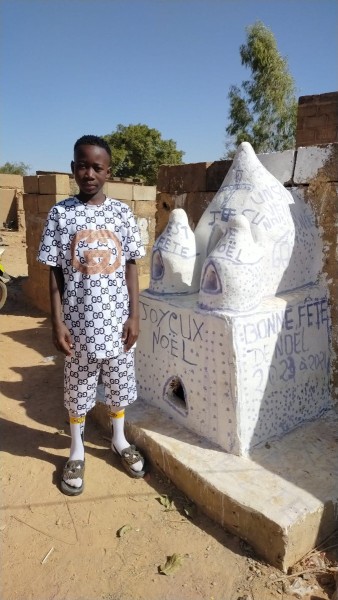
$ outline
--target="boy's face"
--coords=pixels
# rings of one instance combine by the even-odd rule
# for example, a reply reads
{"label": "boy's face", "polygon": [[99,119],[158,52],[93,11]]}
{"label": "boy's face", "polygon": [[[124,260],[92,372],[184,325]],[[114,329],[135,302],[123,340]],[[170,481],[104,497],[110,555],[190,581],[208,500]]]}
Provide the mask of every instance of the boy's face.
{"label": "boy's face", "polygon": [[91,198],[98,195],[110,174],[110,158],[105,149],[94,145],[82,145],[75,149],[74,160],[71,164],[71,168],[76,182],[80,189],[81,194]]}

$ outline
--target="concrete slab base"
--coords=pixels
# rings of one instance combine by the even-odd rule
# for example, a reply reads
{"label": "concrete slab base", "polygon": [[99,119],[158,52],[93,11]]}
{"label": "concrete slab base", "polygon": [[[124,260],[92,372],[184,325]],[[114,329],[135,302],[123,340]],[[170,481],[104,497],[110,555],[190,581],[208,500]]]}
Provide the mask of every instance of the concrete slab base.
{"label": "concrete slab base", "polygon": [[[332,533],[337,526],[338,500],[338,414],[331,412],[323,419],[302,426],[279,440],[269,442],[264,447],[255,449],[249,458],[238,457],[227,453],[176,423],[157,408],[146,405],[140,400],[127,410],[127,429],[129,440],[141,448],[151,463],[158,467],[205,513],[225,528],[250,543],[259,555],[271,564],[285,571],[293,564]],[[93,418],[104,426],[109,427],[105,406],[99,402],[92,412]]]}

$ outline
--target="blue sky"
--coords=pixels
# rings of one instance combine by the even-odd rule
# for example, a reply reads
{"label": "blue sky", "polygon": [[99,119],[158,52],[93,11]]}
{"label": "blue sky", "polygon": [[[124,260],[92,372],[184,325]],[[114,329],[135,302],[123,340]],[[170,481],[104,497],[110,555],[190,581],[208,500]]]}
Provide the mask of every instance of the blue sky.
{"label": "blue sky", "polygon": [[239,84],[250,75],[240,64],[239,46],[246,41],[246,27],[260,19],[274,33],[280,53],[288,60],[289,69],[295,80],[298,96],[337,91],[338,58],[337,35],[338,2],[332,0],[0,0],[1,34],[1,56],[0,75],[2,95],[0,165],[7,161],[29,163],[32,172],[39,170],[68,171],[75,139],[86,133],[103,135],[114,131],[117,125],[144,123],[159,130],[164,139],[175,139],[178,149],[185,151],[184,162],[217,161],[224,154],[225,134],[229,107],[227,95],[231,84]]}

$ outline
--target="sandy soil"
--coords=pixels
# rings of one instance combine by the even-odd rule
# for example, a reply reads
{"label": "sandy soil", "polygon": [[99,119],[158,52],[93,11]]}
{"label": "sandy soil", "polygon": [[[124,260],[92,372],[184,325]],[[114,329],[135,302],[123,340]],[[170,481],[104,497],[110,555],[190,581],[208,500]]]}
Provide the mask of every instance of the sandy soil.
{"label": "sandy soil", "polygon": [[[295,580],[260,562],[247,545],[225,531],[203,515],[160,473],[153,470],[141,481],[130,479],[109,449],[109,442],[98,426],[89,419],[86,428],[86,489],[79,498],[68,498],[59,491],[60,475],[70,444],[67,416],[62,406],[62,359],[52,347],[48,317],[30,306],[20,288],[27,273],[24,235],[18,232],[0,231],[1,244],[6,246],[3,262],[14,279],[10,287],[8,300],[0,315],[2,361],[1,446],[2,450],[1,469],[2,507],[0,522],[1,552],[1,600],[262,600],[295,598],[289,587]],[[328,599],[333,591],[333,576],[328,570],[328,558],[317,552],[295,567],[296,571],[306,570],[304,577],[297,577],[304,600]],[[159,568],[173,554],[180,554],[178,569],[169,575],[159,574]],[[166,495],[175,502],[172,509],[168,511],[158,498]],[[118,538],[117,531],[127,524],[125,534]],[[324,571],[315,577],[314,569]]]}

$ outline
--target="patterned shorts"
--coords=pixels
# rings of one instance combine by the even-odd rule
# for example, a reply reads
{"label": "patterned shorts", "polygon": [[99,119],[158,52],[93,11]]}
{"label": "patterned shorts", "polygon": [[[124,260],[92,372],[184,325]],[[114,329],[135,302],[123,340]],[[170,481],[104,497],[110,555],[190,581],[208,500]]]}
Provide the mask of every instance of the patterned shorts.
{"label": "patterned shorts", "polygon": [[116,357],[107,359],[89,359],[85,356],[80,358],[72,357],[65,357],[64,380],[64,405],[69,412],[81,416],[85,415],[96,404],[96,398],[98,378],[101,371],[102,381],[105,393],[105,404],[110,407],[123,407],[133,403],[137,397],[134,363],[134,351],[133,349]]}

